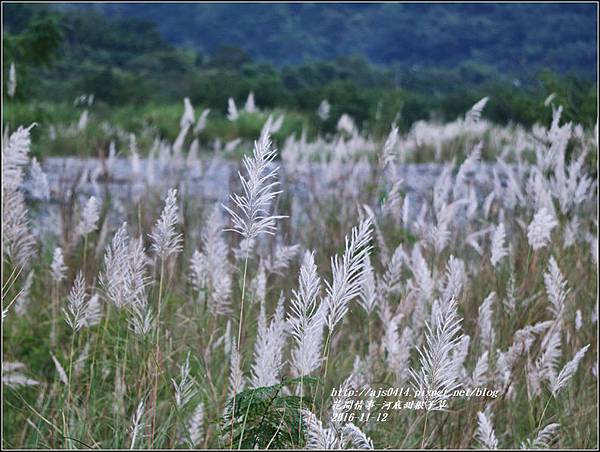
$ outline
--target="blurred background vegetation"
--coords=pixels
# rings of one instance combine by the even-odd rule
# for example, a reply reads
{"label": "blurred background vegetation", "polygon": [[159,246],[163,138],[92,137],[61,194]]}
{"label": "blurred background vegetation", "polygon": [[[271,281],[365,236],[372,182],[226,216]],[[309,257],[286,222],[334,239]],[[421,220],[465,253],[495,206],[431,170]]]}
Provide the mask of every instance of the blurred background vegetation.
{"label": "blurred background vegetation", "polygon": [[[332,132],[341,113],[349,113],[361,128],[379,136],[385,134],[394,120],[404,132],[419,119],[454,120],[484,95],[491,98],[483,117],[501,124],[512,122],[527,125],[551,120],[551,110],[543,105],[548,94],[556,93],[555,102],[564,106],[563,118],[591,127],[597,122],[596,53],[596,7],[592,4],[272,4],[3,4],[4,124],[53,123],[76,122],[80,113],[72,106],[76,96],[93,92],[95,101],[90,113],[95,118],[134,132],[143,125],[155,126],[164,138],[175,139],[183,107],[182,98],[189,97],[195,107],[212,109],[204,138],[252,138],[261,125],[232,127],[225,118],[228,97],[233,97],[240,108],[251,90],[260,109],[277,109],[286,113],[285,132],[306,129],[310,135]],[[16,63],[18,85],[14,99],[6,98],[6,84],[10,62]],[[329,100],[332,109],[328,121],[319,121],[316,111],[322,99]]]}

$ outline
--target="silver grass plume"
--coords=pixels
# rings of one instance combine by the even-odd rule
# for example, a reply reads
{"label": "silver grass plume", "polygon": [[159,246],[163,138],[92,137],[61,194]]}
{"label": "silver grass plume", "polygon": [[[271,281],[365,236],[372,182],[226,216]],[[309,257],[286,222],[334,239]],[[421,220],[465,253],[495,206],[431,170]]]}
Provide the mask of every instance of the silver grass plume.
{"label": "silver grass plume", "polygon": [[176,232],[175,226],[179,221],[178,217],[177,194],[177,189],[169,189],[165,202],[165,206],[161,214],[160,218],[156,223],[150,235],[152,243],[151,248],[154,252],[164,260],[173,254],[176,254],[182,251],[182,235]]}
{"label": "silver grass plume", "polygon": [[481,344],[484,349],[489,349],[493,346],[495,335],[492,323],[493,314],[492,307],[496,299],[496,292],[491,292],[486,298],[479,308],[478,326],[479,330]]}
{"label": "silver grass plume", "polygon": [[194,133],[197,135],[199,134],[205,129],[208,115],[209,114],[211,110],[209,109],[204,109],[200,115],[196,125],[194,129]]}
{"label": "silver grass plume", "polygon": [[191,400],[195,396],[197,392],[195,388],[194,381],[190,375],[190,352],[188,351],[184,364],[180,366],[180,378],[178,383],[175,379],[171,379],[174,388],[176,405],[178,409],[183,409]]}
{"label": "silver grass plume", "polygon": [[351,422],[350,422],[343,426],[342,433],[342,437],[344,442],[349,442],[352,449],[363,450],[370,450],[374,449],[373,441],[362,431],[355,425]]}
{"label": "silver grass plume", "polygon": [[472,123],[478,122],[481,116],[483,110],[489,100],[489,97],[484,97],[472,106],[470,110],[465,114],[465,121],[468,122],[474,122]]}
{"label": "silver grass plume", "polygon": [[247,98],[246,102],[244,106],[244,110],[248,113],[254,113],[258,110],[255,103],[254,94],[251,90]]}
{"label": "silver grass plume", "polygon": [[551,232],[558,223],[553,215],[549,213],[547,209],[543,206],[535,215],[528,227],[528,240],[531,247],[535,250],[543,248],[550,242],[551,236]]}
{"label": "silver grass plume", "polygon": [[18,316],[22,316],[27,312],[30,301],[30,296],[31,288],[33,280],[34,272],[32,269],[28,274],[22,287],[17,296],[15,300],[15,312]]}
{"label": "silver grass plume", "polygon": [[321,120],[321,121],[325,121],[329,118],[331,107],[329,103],[326,99],[323,99],[320,103],[317,112],[317,114]]}
{"label": "silver grass plume", "polygon": [[266,325],[266,321],[264,307],[264,303],[261,304],[261,311],[259,317],[258,335],[255,346],[254,359],[254,363],[252,367],[252,377],[251,381],[252,387],[272,386],[279,383],[279,374],[283,365],[283,349],[285,344],[286,334],[286,324],[284,318],[284,298],[282,293],[278,302],[275,313],[268,327]]}
{"label": "silver grass plume", "polygon": [[60,380],[64,385],[68,385],[68,379],[67,374],[64,369],[63,367],[56,357],[51,352],[51,356],[55,365],[56,370]]}
{"label": "silver grass plume", "polygon": [[556,378],[552,381],[550,386],[553,396],[557,397],[558,393],[565,387],[568,382],[574,375],[578,367],[579,363],[583,358],[589,347],[589,344],[579,350],[575,355],[572,360],[566,363]]}
{"label": "silver grass plume", "polygon": [[278,244],[276,247],[273,257],[269,256],[264,261],[265,270],[270,273],[274,273],[283,276],[285,271],[290,265],[292,261],[297,254],[300,248],[300,245],[293,245],[289,246]]}
{"label": "silver grass plume", "polygon": [[193,265],[193,271],[197,278],[205,277],[207,286],[209,291],[209,307],[210,311],[216,314],[227,314],[231,312],[230,303],[232,276],[232,267],[227,258],[228,252],[228,247],[222,233],[223,225],[222,217],[216,205],[202,230],[201,239],[203,250],[201,255],[194,254]]}
{"label": "silver grass plume", "polygon": [[204,405],[201,401],[196,407],[187,424],[187,436],[186,441],[188,446],[193,449],[197,447],[201,440],[204,435],[204,416],[205,410]]}
{"label": "silver grass plume", "polygon": [[66,277],[66,273],[67,267],[65,266],[62,248],[56,247],[53,253],[53,257],[51,265],[51,275],[54,282],[61,282]]}
{"label": "silver grass plume", "polygon": [[555,437],[557,431],[560,427],[560,423],[551,423],[546,426],[538,432],[534,440],[528,439],[520,444],[520,449],[532,450],[530,449],[549,449],[551,446],[551,444]]}
{"label": "silver grass plume", "polygon": [[314,253],[306,251],[304,255],[299,277],[298,290],[293,290],[293,296],[291,300],[291,315],[288,320],[295,345],[291,357],[292,372],[296,376],[308,375],[318,368],[322,361],[321,352],[324,319],[323,312],[324,304],[317,305],[317,299],[320,289],[320,279],[317,273],[317,268],[314,262]]}
{"label": "silver grass plume", "polygon": [[321,422],[316,416],[315,414],[308,410],[302,408],[301,415],[306,427],[307,435],[305,448],[309,450],[333,450],[340,449],[341,444],[334,431],[329,428],[324,428]]}
{"label": "silver grass plume", "polygon": [[269,215],[268,210],[272,201],[280,191],[274,191],[279,182],[275,180],[278,170],[277,166],[269,171],[269,167],[276,155],[276,149],[271,149],[271,141],[267,132],[259,141],[255,141],[252,157],[244,156],[243,163],[247,177],[238,172],[243,189],[243,195],[234,194],[230,196],[239,213],[225,206],[224,207],[230,215],[233,223],[233,228],[227,229],[238,233],[248,240],[252,240],[262,233],[275,234],[275,220],[286,217]]}
{"label": "silver grass plume", "polygon": [[364,275],[360,290],[358,301],[359,304],[369,316],[374,311],[377,306],[378,298],[378,294],[376,281],[374,271],[369,256],[366,256],[363,265],[363,271]]}
{"label": "silver grass plume", "polygon": [[498,443],[497,439],[495,435],[494,429],[490,421],[487,417],[483,412],[477,412],[478,422],[478,426],[477,430],[476,437],[481,444],[483,448],[488,449],[497,449]]}
{"label": "silver grass plume", "polygon": [[137,439],[140,435],[144,428],[144,398],[139,403],[137,407],[135,412],[132,417],[132,424],[130,428],[131,438],[130,450],[136,449],[136,445]]}
{"label": "silver grass plume", "polygon": [[85,282],[82,271],[79,271],[72,287],[68,295],[68,302],[67,309],[63,309],[66,321],[73,331],[76,332],[86,325],[85,317],[86,319],[86,301]]}
{"label": "silver grass plume", "polygon": [[29,227],[28,211],[21,188],[23,183],[23,169],[29,161],[28,153],[31,145],[30,131],[34,124],[26,128],[20,127],[7,138],[3,136],[2,157],[2,207],[3,215],[2,222],[3,252],[3,259],[8,259],[18,266],[25,267],[35,252],[35,241]]}
{"label": "silver grass plume", "polygon": [[418,294],[423,301],[427,302],[433,300],[434,284],[430,271],[424,258],[423,258],[419,244],[417,243],[413,248],[411,255],[411,269],[414,276],[414,280]]}
{"label": "silver grass plume", "polygon": [[104,292],[106,299],[110,301],[119,309],[126,307],[131,308],[145,302],[145,289],[148,284],[148,279],[145,273],[147,262],[147,257],[144,252],[143,245],[141,237],[130,241],[127,229],[127,224],[123,223],[114,236],[110,245],[106,250],[104,258],[104,269],[99,278],[100,285]]}
{"label": "silver grass plume", "polygon": [[85,236],[97,229],[97,223],[99,219],[99,208],[98,203],[95,197],[91,196],[86,203],[84,208],[82,214],[80,221],[77,227],[77,231],[80,236]]}
{"label": "silver grass plume", "polygon": [[228,100],[227,119],[230,121],[235,121],[238,119],[239,115],[234,99],[230,97]]}
{"label": "silver grass plume", "polygon": [[500,223],[494,230],[492,234],[491,249],[491,255],[490,260],[493,266],[496,267],[504,257],[508,255],[508,250],[505,245],[506,237],[504,224]]}
{"label": "silver grass plume", "polygon": [[188,127],[192,125],[195,121],[195,114],[194,109],[188,97],[184,97],[184,112],[180,120],[180,128]]}
{"label": "silver grass plume", "polygon": [[488,359],[489,353],[486,349],[482,354],[477,360],[475,368],[471,377],[471,382],[473,387],[478,387],[483,385],[486,383],[487,379],[486,375],[488,371],[489,366]]}
{"label": "silver grass plume", "polygon": [[548,298],[550,302],[549,310],[556,319],[562,314],[567,296],[570,290],[567,286],[567,282],[563,276],[553,256],[551,256],[549,262],[547,271],[544,275],[544,282]]}
{"label": "silver grass plume", "polygon": [[348,310],[348,303],[360,294],[360,289],[364,279],[364,260],[371,250],[369,243],[371,238],[371,218],[367,217],[351,230],[350,238],[345,237],[345,251],[341,259],[338,255],[331,258],[332,278],[332,284],[325,280],[326,288],[326,295],[325,302],[328,308],[326,321],[330,332],[340,322]]}
{"label": "silver grass plume", "polygon": [[11,388],[17,388],[21,386],[34,386],[39,384],[39,382],[24,375],[21,371],[25,368],[25,364],[18,362],[10,362],[3,360],[2,365],[2,384],[7,386]]}
{"label": "silver grass plume", "polygon": [[36,157],[32,157],[31,161],[31,165],[29,173],[30,175],[30,189],[31,195],[35,198],[40,200],[47,201],[50,199],[50,190],[47,175],[43,171],[39,162]]}
{"label": "silver grass plume", "polygon": [[390,167],[394,162],[396,155],[394,154],[395,148],[398,142],[398,126],[393,126],[384,144],[382,155],[381,165],[383,169]]}
{"label": "silver grass plume", "polygon": [[454,298],[433,304],[438,306],[438,311],[433,323],[426,323],[426,346],[419,349],[421,369],[418,373],[411,368],[412,384],[415,389],[424,391],[424,399],[434,410],[439,402],[448,398],[451,392],[461,386],[460,378],[453,358],[452,353],[464,336],[460,334],[461,319],[458,315],[456,302]]}
{"label": "silver grass plume", "polygon": [[10,65],[7,86],[7,95],[11,98],[13,98],[15,94],[17,85],[16,70],[14,60]]}
{"label": "silver grass plume", "polygon": [[230,368],[228,396],[231,398],[244,389],[246,383],[243,374],[241,367],[241,360],[236,344],[236,339],[232,338],[230,347]]}

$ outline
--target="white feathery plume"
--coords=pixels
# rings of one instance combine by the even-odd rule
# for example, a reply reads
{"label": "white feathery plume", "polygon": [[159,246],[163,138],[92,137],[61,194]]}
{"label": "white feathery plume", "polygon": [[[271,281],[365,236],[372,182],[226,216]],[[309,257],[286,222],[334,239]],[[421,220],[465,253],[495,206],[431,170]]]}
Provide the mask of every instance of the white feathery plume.
{"label": "white feathery plume", "polygon": [[265,270],[270,273],[275,273],[282,276],[284,275],[284,271],[288,268],[294,258],[300,249],[300,245],[295,245],[289,246],[278,244],[275,249],[273,259],[269,255],[264,262]]}
{"label": "white feathery plume", "polygon": [[358,301],[359,304],[369,316],[377,306],[378,297],[377,288],[374,271],[369,256],[367,255],[364,260],[363,267],[363,273],[364,275],[360,290]]}
{"label": "white feathery plume", "polygon": [[582,314],[581,310],[577,309],[575,315],[575,327],[576,331],[579,331],[581,329],[583,322],[582,318]]}
{"label": "white feathery plume", "polygon": [[230,312],[230,303],[232,276],[232,267],[227,258],[229,249],[222,233],[223,225],[223,220],[221,215],[217,206],[215,206],[206,222],[201,235],[201,240],[203,249],[202,258],[194,253],[195,259],[193,259],[193,270],[200,283],[202,278],[206,278],[205,285],[207,285],[209,292],[209,307],[210,311],[216,314],[226,314]]}
{"label": "white feathery plume", "polygon": [[186,441],[188,446],[193,449],[197,447],[200,441],[204,435],[204,414],[205,412],[204,405],[201,401],[196,407],[188,422],[187,427],[187,437]]}
{"label": "white feathery plume", "polygon": [[456,302],[454,298],[436,304],[439,308],[434,324],[426,323],[426,346],[419,350],[421,368],[419,374],[411,368],[412,384],[415,389],[424,391],[424,400],[430,403],[434,410],[437,404],[443,400],[447,399],[450,393],[461,385],[460,375],[456,371],[456,364],[453,358],[452,353],[464,337],[460,334],[461,319],[458,315]]}
{"label": "white feathery plume", "polygon": [[83,274],[80,270],[68,295],[68,302],[67,309],[62,308],[65,315],[65,319],[68,325],[72,328],[73,332],[76,332],[82,328],[85,324],[86,299],[85,284]]}
{"label": "white feathery plume", "polygon": [[554,328],[549,331],[542,341],[541,345],[541,349],[543,352],[541,356],[536,363],[536,369],[539,376],[551,382],[556,378],[557,372],[556,368],[561,357],[561,336],[559,328]]}
{"label": "white feathery plume", "polygon": [[528,227],[528,240],[531,247],[535,250],[545,247],[550,242],[552,229],[558,224],[554,216],[550,214],[546,208],[541,208],[535,215]]}
{"label": "white feathery plume", "polygon": [[413,342],[413,337],[412,330],[408,327],[404,328],[401,338],[398,333],[399,324],[402,318],[402,314],[391,315],[387,306],[381,316],[384,330],[384,335],[382,339],[382,344],[386,353],[385,359],[389,367],[394,373],[399,384],[403,383],[407,377],[408,365],[410,357],[410,353]]}
{"label": "white feathery plume", "polygon": [[480,339],[482,347],[487,350],[493,346],[495,335],[492,323],[493,314],[492,307],[496,299],[496,292],[491,292],[486,298],[479,308],[478,326],[480,334]]}
{"label": "white feathery plume", "polygon": [[245,381],[241,367],[241,360],[236,344],[236,339],[231,337],[230,356],[230,365],[229,386],[228,393],[230,399],[245,388]]}
{"label": "white feathery plume", "polygon": [[151,249],[164,260],[171,255],[181,252],[183,248],[181,244],[183,239],[181,234],[176,232],[175,226],[179,221],[178,217],[177,194],[177,189],[169,189],[168,194],[165,200],[165,206],[161,214],[160,218],[156,223],[150,235],[152,242]]}
{"label": "white feathery plume", "polygon": [[17,85],[16,70],[14,60],[10,65],[8,78],[7,89],[7,95],[11,98],[13,98],[15,94]]}
{"label": "white feathery plume", "polygon": [[248,113],[254,113],[258,110],[255,104],[254,94],[251,90],[250,92],[245,103],[244,110]]}
{"label": "white feathery plume", "polygon": [[550,386],[553,396],[556,397],[560,391],[560,390],[564,388],[568,382],[574,375],[578,367],[579,363],[583,358],[589,347],[589,344],[582,348],[577,352],[572,360],[565,364],[565,365],[559,373],[557,377],[552,381]]}
{"label": "white feathery plume", "polygon": [[504,257],[508,255],[508,250],[505,245],[506,237],[504,224],[500,223],[494,230],[492,235],[491,248],[491,256],[490,260],[493,266],[496,267]]}
{"label": "white feathery plume", "polygon": [[386,272],[378,283],[379,287],[381,287],[383,297],[386,298],[391,294],[395,294],[401,290],[401,273],[403,264],[407,259],[402,245],[399,245],[395,250],[387,266]]}
{"label": "white feathery plume", "polygon": [[53,253],[53,259],[51,265],[51,274],[53,281],[58,282],[62,281],[66,276],[66,272],[67,268],[64,263],[64,259],[61,247],[56,247]]}
{"label": "white feathery plume", "polygon": [[227,119],[230,121],[235,121],[238,119],[239,115],[234,99],[230,97],[228,100]]}
{"label": "white feathery plume", "polygon": [[145,288],[148,284],[148,279],[145,273],[148,259],[144,251],[142,237],[130,241],[127,231],[127,224],[123,223],[113,238],[111,245],[107,247],[104,259],[104,270],[100,275],[99,281],[106,298],[110,301],[119,309],[126,307],[132,308],[145,302]]}
{"label": "white feathery plume", "polygon": [[565,304],[566,298],[570,290],[567,286],[567,282],[563,276],[553,256],[551,256],[549,260],[548,269],[544,276],[544,281],[547,295],[550,302],[549,310],[556,319],[561,315]]}
{"label": "white feathery plume", "polygon": [[520,449],[530,450],[535,449],[548,449],[551,447],[550,445],[554,438],[557,430],[561,427],[559,423],[551,423],[546,426],[538,432],[534,440],[528,439],[525,442],[521,443]]}
{"label": "white feathery plume", "polygon": [[185,407],[191,399],[195,396],[197,392],[194,386],[194,381],[190,375],[190,365],[189,361],[190,357],[190,352],[188,351],[184,364],[180,366],[180,378],[178,383],[175,379],[171,379],[175,392],[175,400],[177,408],[181,409]]}
{"label": "white feathery plume", "polygon": [[497,449],[498,443],[493,427],[490,421],[487,417],[483,412],[477,412],[478,422],[478,426],[476,436],[477,439],[485,449]]}
{"label": "white feathery plume", "polygon": [[50,199],[50,191],[48,179],[46,174],[42,170],[41,166],[36,157],[31,157],[30,178],[30,189],[31,195],[35,198],[40,200],[47,201]]}
{"label": "white feathery plume", "polygon": [[23,179],[23,168],[28,164],[29,160],[28,153],[29,153],[31,144],[30,129],[36,125],[35,123],[26,128],[20,127],[10,135],[7,142],[3,143],[2,154],[2,176],[3,182],[2,186],[5,191],[9,188],[17,189],[22,185]]}
{"label": "white feathery plume", "polygon": [[367,217],[357,226],[352,229],[350,237],[345,236],[345,251],[342,259],[337,255],[331,258],[332,278],[332,284],[325,280],[326,288],[326,297],[324,302],[328,308],[326,323],[330,331],[340,322],[348,310],[348,305],[351,300],[360,294],[360,289],[364,279],[364,259],[370,252],[371,248],[369,244],[371,237],[371,218]]}
{"label": "white feathery plume", "polygon": [[79,235],[84,236],[96,230],[97,228],[97,223],[99,219],[99,207],[96,198],[93,196],[91,196],[86,203],[79,223],[77,229]]}
{"label": "white feathery plume", "polygon": [[194,133],[197,135],[199,134],[205,129],[208,115],[209,114],[211,110],[209,109],[204,109],[201,114],[194,129]]}
{"label": "white feathery plume", "polygon": [[180,129],[191,126],[195,121],[195,114],[194,109],[188,97],[184,97],[184,112],[180,120]]}
{"label": "white feathery plume", "polygon": [[486,375],[488,371],[489,367],[488,358],[489,354],[486,349],[478,359],[474,370],[472,375],[471,380],[473,387],[479,387],[485,384],[487,380]]}
{"label": "white feathery plume", "polygon": [[77,126],[77,130],[82,131],[87,127],[89,114],[87,109],[85,109],[80,116]]}
{"label": "white feathery plume", "polygon": [[355,425],[351,421],[350,423],[345,424],[342,430],[343,441],[349,441],[353,449],[364,450],[371,450],[375,448],[371,439]]}
{"label": "white feathery plume", "polygon": [[279,383],[280,378],[279,374],[283,365],[283,349],[285,344],[286,334],[286,323],[284,319],[284,298],[282,293],[278,302],[275,313],[268,327],[266,325],[266,321],[264,309],[264,302],[261,306],[261,312],[259,318],[258,336],[255,346],[254,359],[254,363],[252,367],[252,378],[251,383],[253,387],[271,386]]}
{"label": "white feathery plume", "polygon": [[321,120],[321,121],[325,121],[329,118],[331,107],[329,103],[326,99],[323,99],[320,103],[317,112],[317,114]]}
{"label": "white feathery plume", "polygon": [[275,191],[278,181],[270,181],[276,178],[278,167],[268,169],[276,155],[276,149],[271,149],[271,141],[267,132],[259,141],[255,141],[252,157],[244,156],[243,164],[247,174],[247,178],[238,173],[243,189],[243,195],[234,194],[230,196],[239,213],[225,206],[224,207],[230,215],[233,223],[233,228],[229,229],[241,235],[246,239],[250,240],[255,238],[260,234],[264,233],[273,235],[275,231],[275,220],[287,217],[269,215],[268,211],[272,201],[280,191]]}
{"label": "white feathery plume", "polygon": [[3,360],[2,365],[2,384],[7,386],[11,388],[17,388],[21,386],[34,386],[40,383],[39,382],[26,376],[21,372],[25,367],[24,363],[18,362],[9,362]]}
{"label": "white feathery plume", "polygon": [[308,410],[302,409],[301,413],[305,426],[306,424],[307,435],[305,448],[308,450],[333,450],[340,449],[341,444],[334,431],[329,428],[324,428],[321,422],[316,416],[315,414]]}
{"label": "white feathery plume", "polygon": [[30,296],[31,288],[33,280],[34,272],[32,269],[28,274],[22,287],[20,291],[15,300],[15,313],[19,316],[24,315],[27,311],[30,301]]}
{"label": "white feathery plume", "polygon": [[51,353],[52,358],[60,380],[63,384],[68,385],[68,379],[67,374],[64,369],[63,367],[56,357]]}
{"label": "white feathery plume", "polygon": [[469,111],[465,115],[465,121],[468,122],[474,122],[472,123],[478,122],[481,116],[483,110],[490,98],[486,96],[473,105]]}
{"label": "white feathery plume", "polygon": [[434,284],[430,271],[424,258],[423,258],[419,244],[414,245],[411,255],[411,269],[413,273],[417,291],[422,300],[429,301],[433,298]]}
{"label": "white feathery plume", "polygon": [[195,290],[199,292],[206,288],[208,283],[208,272],[209,270],[207,260],[205,254],[195,249],[190,261],[190,281]]}
{"label": "white feathery plume", "polygon": [[386,168],[392,165],[396,157],[394,153],[396,145],[398,142],[398,126],[393,126],[384,144],[382,155],[382,168]]}
{"label": "white feathery plume", "polygon": [[3,218],[2,216],[3,259],[12,261],[15,266],[26,267],[35,252],[35,239],[31,232],[29,225],[28,211],[23,194],[20,190],[15,189],[5,186],[3,179],[2,206]]}
{"label": "white feathery plume", "polygon": [[442,300],[448,300],[452,298],[459,300],[464,284],[465,286],[466,276],[465,265],[463,261],[451,255],[446,266],[446,271],[445,284],[442,295]]}
{"label": "white feathery plume", "polygon": [[89,356],[90,349],[91,347],[90,340],[87,340],[84,346],[79,355],[73,364],[73,371],[76,376],[80,375],[84,367]]}
{"label": "white feathery plume", "polygon": [[291,334],[294,338],[295,346],[291,354],[291,361],[292,371],[295,376],[310,375],[321,363],[321,352],[324,318],[323,313],[325,305],[321,303],[317,308],[317,299],[320,289],[320,280],[317,273],[317,268],[314,262],[314,254],[307,251],[304,255],[299,277],[298,290],[293,290],[293,296],[291,300],[291,310],[292,314],[288,319]]}
{"label": "white feathery plume", "polygon": [[26,128],[20,127],[7,138],[3,137],[2,156],[2,208],[3,216],[2,220],[3,258],[12,260],[18,266],[26,266],[35,251],[35,241],[29,227],[28,211],[21,188],[23,181],[23,167],[27,165],[31,142],[30,131],[34,124]]}
{"label": "white feathery plume", "polygon": [[130,450],[136,449],[136,443],[137,439],[141,432],[144,428],[144,417],[143,419],[144,411],[144,400],[142,399],[139,403],[133,416],[132,417],[132,424],[130,428],[131,438]]}

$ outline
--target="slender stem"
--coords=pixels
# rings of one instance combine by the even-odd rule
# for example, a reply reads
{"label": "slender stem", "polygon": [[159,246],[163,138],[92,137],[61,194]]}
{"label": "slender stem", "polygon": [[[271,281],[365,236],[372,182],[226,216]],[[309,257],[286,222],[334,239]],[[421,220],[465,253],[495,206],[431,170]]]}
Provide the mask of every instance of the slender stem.
{"label": "slender stem", "polygon": [[[238,337],[236,345],[237,353],[237,358],[241,366],[241,356],[240,352],[241,346],[241,336],[243,320],[243,313],[245,296],[245,292],[247,272],[247,267],[249,255],[249,246],[246,250],[246,254],[244,262],[244,267],[242,287],[242,293],[240,311],[239,325],[238,330]],[[233,447],[234,422],[235,416],[237,388],[235,387],[234,392],[232,404],[231,429],[230,442],[230,449],[234,448]],[[236,387],[237,385],[237,379],[236,381]]]}
{"label": "slender stem", "polygon": [[425,437],[427,425],[428,415],[428,411],[426,411],[425,416],[424,426],[423,431],[421,444],[421,448],[424,448],[425,441]]}
{"label": "slender stem", "polygon": [[84,277],[86,273],[86,267],[87,247],[88,241],[88,237],[87,233],[84,237],[83,257],[82,270],[83,268]]}
{"label": "slender stem", "polygon": [[[71,395],[72,373],[72,368],[74,349],[74,343],[75,333],[74,330],[71,336],[70,352],[69,357],[69,370],[68,374],[67,397],[67,415],[70,420],[71,418]],[[68,439],[69,449],[71,443]]]}
{"label": "slender stem", "polygon": [[328,333],[326,338],[325,349],[325,364],[324,373],[322,381],[322,395],[321,402],[320,417],[322,420],[324,406],[325,394],[325,387],[328,369],[329,357],[330,349],[331,329],[328,329]]}
{"label": "slender stem", "polygon": [[164,275],[164,259],[161,257],[160,277],[159,286],[158,301],[156,322],[155,343],[155,357],[156,363],[153,393],[153,405],[152,428],[152,440],[151,447],[154,447],[156,421],[157,401],[158,380],[159,368],[159,356],[160,350],[159,333],[160,315],[162,300],[162,290]]}

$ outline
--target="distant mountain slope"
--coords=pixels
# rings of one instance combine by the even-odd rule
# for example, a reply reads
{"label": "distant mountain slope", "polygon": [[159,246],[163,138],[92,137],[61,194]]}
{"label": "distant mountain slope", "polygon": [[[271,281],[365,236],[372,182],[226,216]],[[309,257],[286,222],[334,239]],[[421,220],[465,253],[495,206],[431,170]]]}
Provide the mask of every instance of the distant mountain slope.
{"label": "distant mountain slope", "polygon": [[591,78],[596,76],[596,49],[597,8],[595,4],[319,4],[141,4],[114,3],[84,6],[99,9],[107,15],[135,17],[156,22],[160,31],[171,42],[190,46],[210,55],[222,44],[232,44],[243,48],[254,58],[265,59],[278,65],[301,62],[307,59],[330,59],[341,54],[358,53],[367,55],[372,62],[388,65],[395,62],[413,66],[452,66],[469,61],[490,66],[505,74],[524,75],[545,67],[561,72],[576,71]]}

